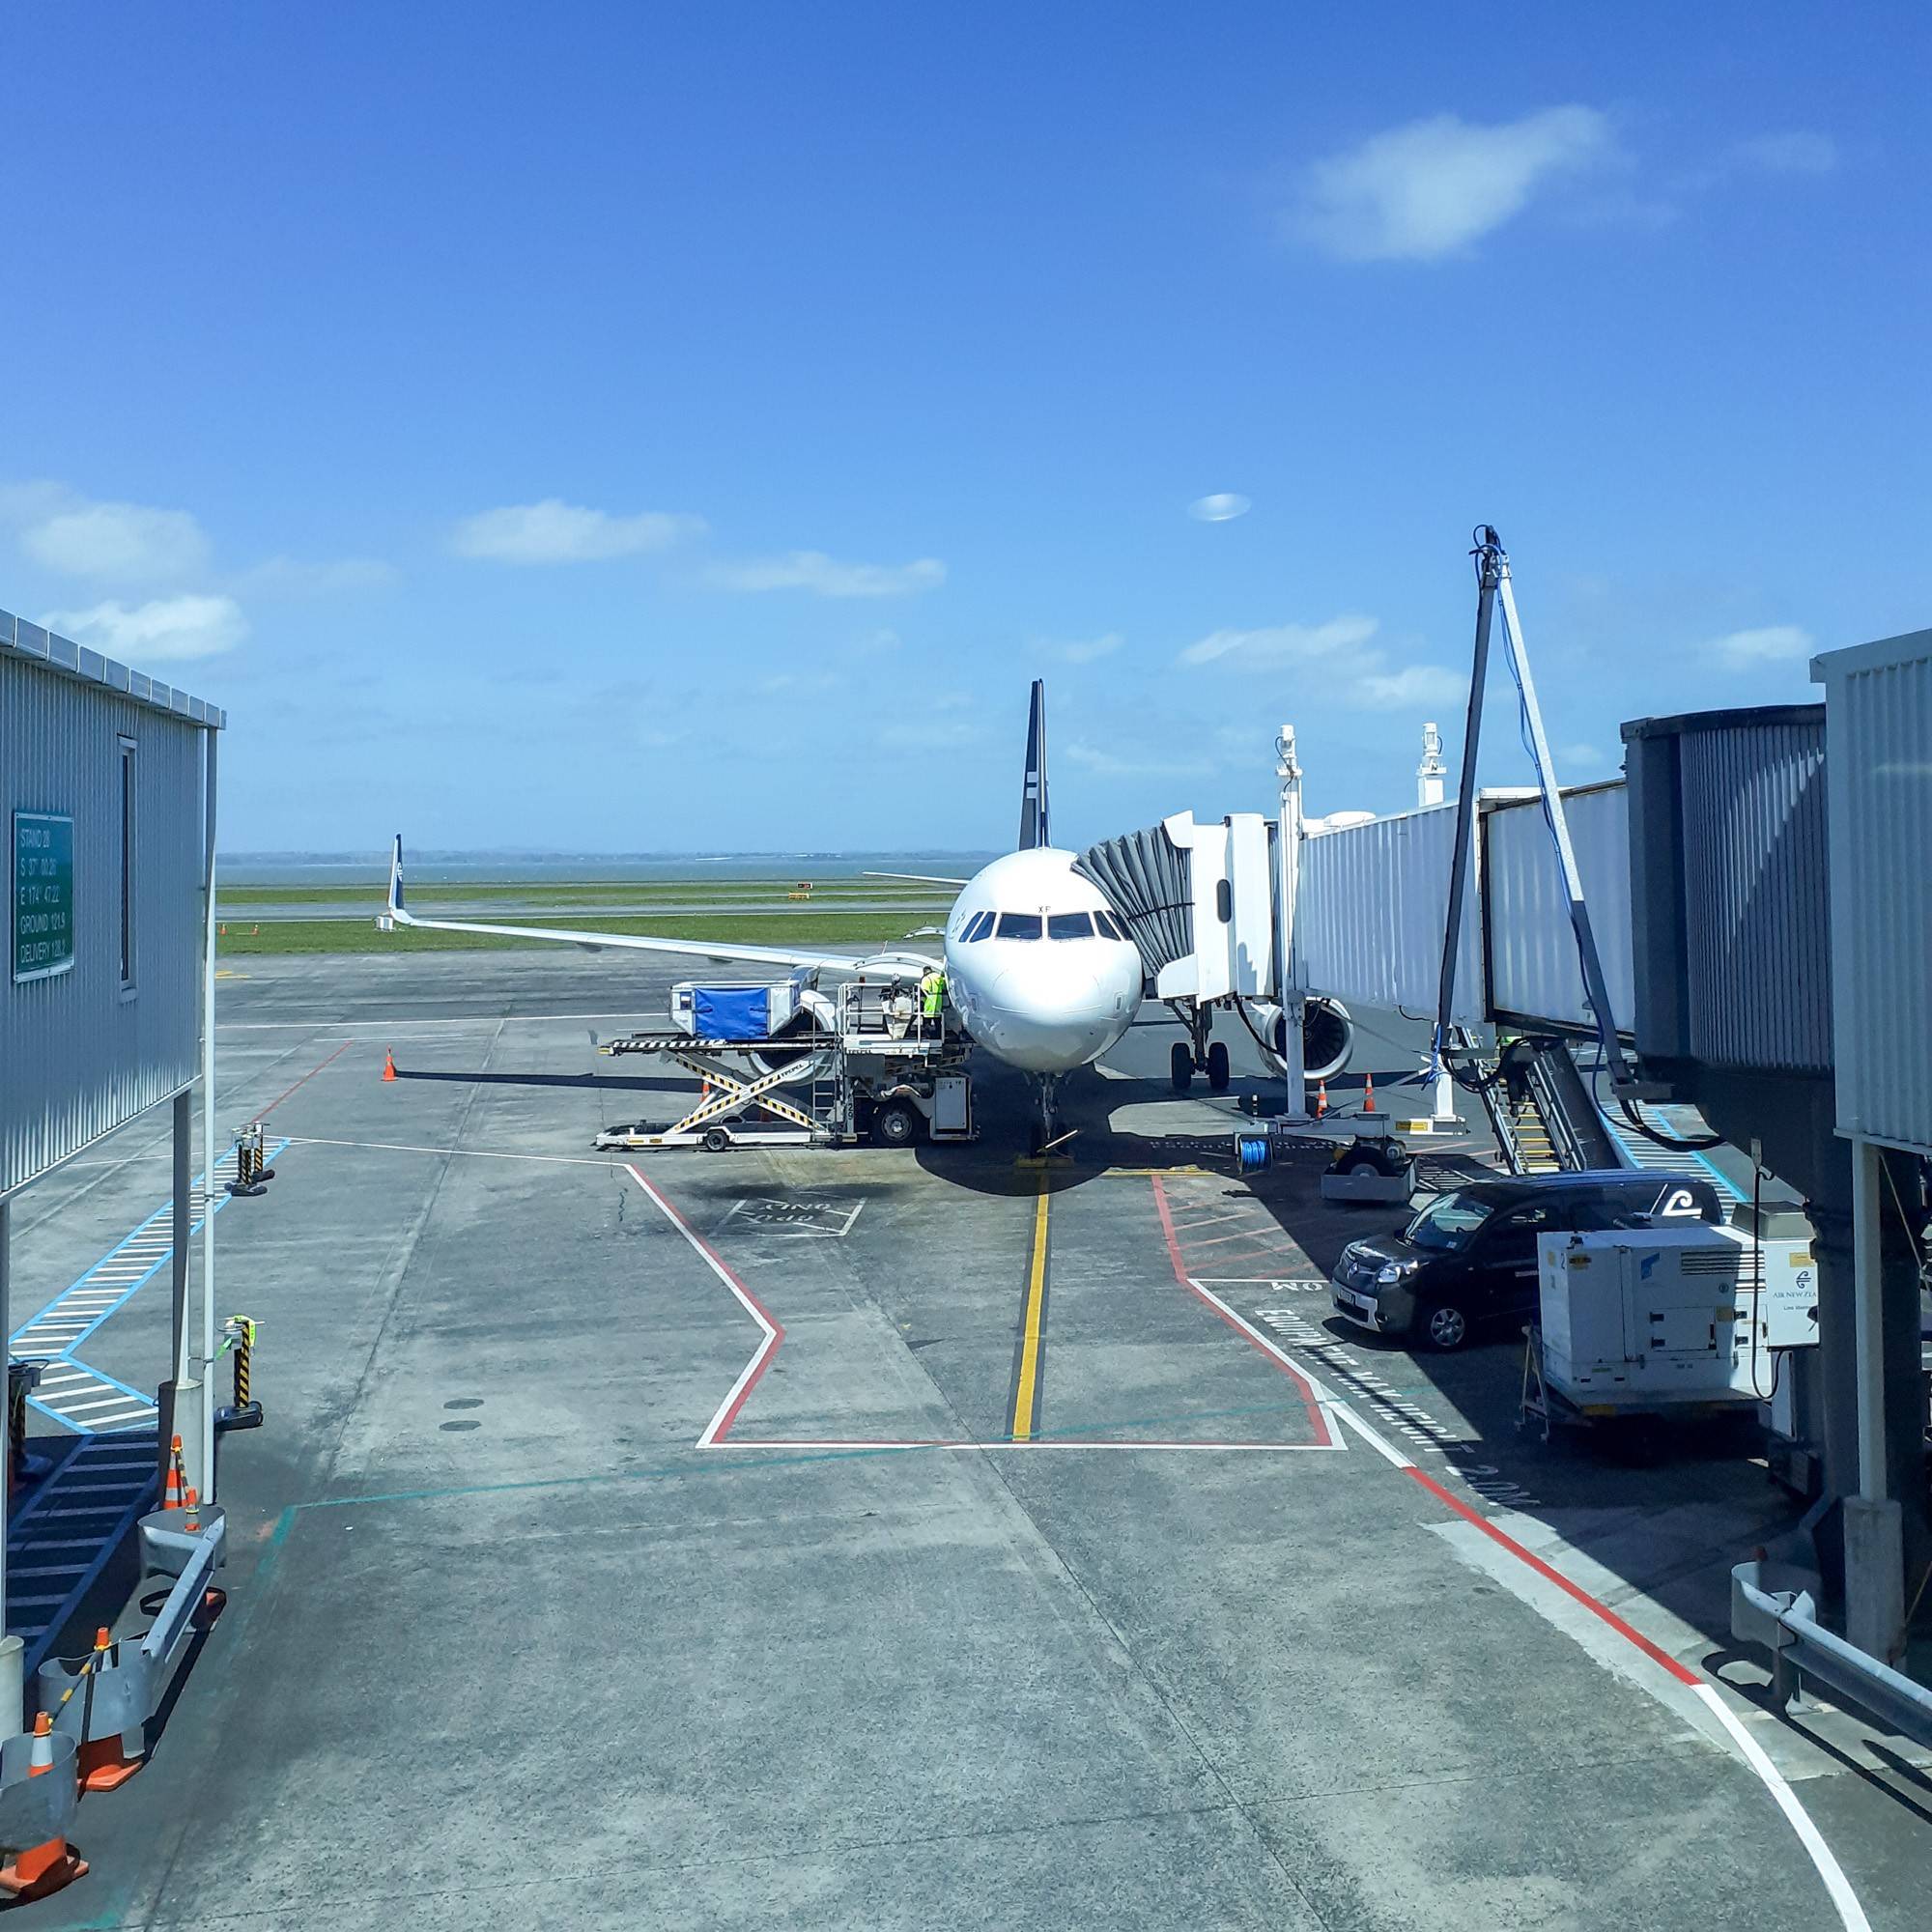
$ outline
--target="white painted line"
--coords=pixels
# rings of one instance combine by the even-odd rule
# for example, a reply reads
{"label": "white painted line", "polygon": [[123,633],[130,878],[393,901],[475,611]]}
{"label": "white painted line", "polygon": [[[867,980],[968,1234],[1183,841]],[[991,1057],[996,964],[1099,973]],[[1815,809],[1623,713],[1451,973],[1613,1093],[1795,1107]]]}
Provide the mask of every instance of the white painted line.
{"label": "white painted line", "polygon": [[761,1331],[761,1342],[697,1439],[696,1447],[711,1447],[734,1420],[756,1380],[782,1339],[782,1329],[771,1320],[735,1276],[635,1165],[626,1164],[625,1170],[753,1320]]}
{"label": "white painted line", "polygon": [[68,1564],[43,1567],[22,1567],[10,1565],[8,1574],[10,1579],[78,1576],[86,1567],[85,1563],[76,1562]]}
{"label": "white painted line", "polygon": [[895,1451],[932,1450],[980,1453],[1059,1450],[1128,1452],[1172,1452],[1281,1454],[1286,1453],[1332,1453],[1347,1446],[1336,1440],[1320,1443],[1240,1442],[1219,1441],[1030,1439],[975,1441],[932,1440],[752,1439],[734,1436],[711,1446],[726,1449],[803,1451]]}
{"label": "white painted line", "polygon": [[304,1029],[320,1034],[334,1035],[353,1023],[364,1036],[372,1029],[388,1028],[472,1026],[495,1027],[512,1024],[534,1024],[557,1021],[606,1019],[663,1019],[663,1010],[633,1010],[519,1015],[436,1016],[375,1018],[334,1023],[311,1019],[264,1022],[217,1022],[217,1034],[229,1031]]}
{"label": "white painted line", "polygon": [[59,1406],[63,1414],[73,1416],[99,1409],[123,1407],[128,1406],[128,1399],[124,1393],[118,1392],[113,1395],[82,1402],[63,1401]]}
{"label": "white painted line", "polygon": [[607,1168],[622,1168],[625,1164],[615,1159],[596,1159],[581,1156],[556,1156],[502,1151],[345,1140],[296,1137],[291,1140],[291,1146],[319,1146],[430,1154],[447,1156],[454,1155],[552,1164],[572,1164]]}

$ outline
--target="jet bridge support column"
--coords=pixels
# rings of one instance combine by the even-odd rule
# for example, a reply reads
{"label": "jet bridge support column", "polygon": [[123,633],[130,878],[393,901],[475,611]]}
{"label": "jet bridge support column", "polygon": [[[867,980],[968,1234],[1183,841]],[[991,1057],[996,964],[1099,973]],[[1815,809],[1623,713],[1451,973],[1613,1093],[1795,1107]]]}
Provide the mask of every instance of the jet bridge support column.
{"label": "jet bridge support column", "polygon": [[1293,952],[1294,917],[1302,828],[1301,782],[1293,725],[1283,724],[1277,738],[1279,790],[1276,967],[1283,1015],[1282,1052],[1285,1088],[1285,1117],[1298,1121],[1309,1118],[1304,1038],[1306,1009],[1298,984],[1299,974]]}

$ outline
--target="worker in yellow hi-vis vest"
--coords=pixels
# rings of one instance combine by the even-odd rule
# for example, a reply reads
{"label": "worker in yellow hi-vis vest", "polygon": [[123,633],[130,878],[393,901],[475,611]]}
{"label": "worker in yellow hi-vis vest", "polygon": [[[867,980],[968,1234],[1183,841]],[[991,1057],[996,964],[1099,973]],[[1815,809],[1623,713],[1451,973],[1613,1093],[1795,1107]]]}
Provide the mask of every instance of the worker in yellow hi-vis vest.
{"label": "worker in yellow hi-vis vest", "polygon": [[947,985],[944,971],[936,966],[923,977],[920,983],[922,1003],[922,1038],[929,1032],[934,1037],[943,1036],[943,1013]]}

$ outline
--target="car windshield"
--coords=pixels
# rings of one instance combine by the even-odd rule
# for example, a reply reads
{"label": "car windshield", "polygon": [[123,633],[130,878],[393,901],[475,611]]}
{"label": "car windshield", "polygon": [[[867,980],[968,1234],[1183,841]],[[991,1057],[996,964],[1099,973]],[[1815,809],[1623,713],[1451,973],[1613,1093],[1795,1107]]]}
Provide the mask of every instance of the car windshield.
{"label": "car windshield", "polygon": [[1462,1248],[1490,1218],[1492,1210],[1459,1190],[1438,1197],[1413,1218],[1405,1231],[1405,1238],[1415,1247],[1437,1251],[1450,1251]]}

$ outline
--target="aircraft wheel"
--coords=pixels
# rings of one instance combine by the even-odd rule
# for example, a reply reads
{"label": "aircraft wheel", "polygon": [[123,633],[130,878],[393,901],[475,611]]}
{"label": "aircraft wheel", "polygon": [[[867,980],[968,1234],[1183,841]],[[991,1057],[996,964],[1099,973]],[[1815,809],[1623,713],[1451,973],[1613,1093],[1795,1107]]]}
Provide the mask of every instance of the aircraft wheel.
{"label": "aircraft wheel", "polygon": [[1229,1052],[1225,1042],[1216,1040],[1209,1043],[1207,1054],[1207,1074],[1210,1092],[1225,1093],[1230,1085],[1231,1075]]}
{"label": "aircraft wheel", "polygon": [[1170,1062],[1172,1086],[1177,1094],[1186,1094],[1190,1088],[1194,1070],[1191,1047],[1183,1042],[1176,1042],[1172,1045]]}

